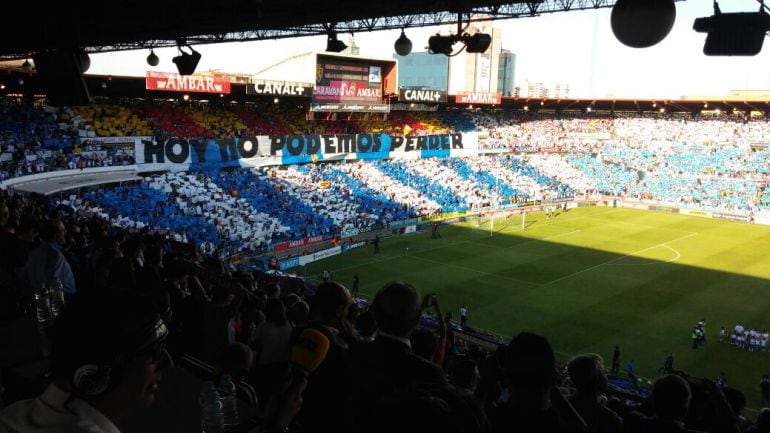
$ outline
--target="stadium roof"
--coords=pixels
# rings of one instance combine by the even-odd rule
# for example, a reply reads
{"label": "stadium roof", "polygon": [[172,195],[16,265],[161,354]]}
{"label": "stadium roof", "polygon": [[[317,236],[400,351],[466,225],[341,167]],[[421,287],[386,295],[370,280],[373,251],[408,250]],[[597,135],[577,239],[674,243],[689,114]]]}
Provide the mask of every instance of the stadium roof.
{"label": "stadium roof", "polygon": [[457,22],[459,12],[466,20],[470,15],[483,16],[485,20],[533,16],[549,12],[612,7],[616,0],[393,0],[386,2],[368,2],[357,0],[257,0],[188,1],[170,0],[140,1],[118,0],[106,3],[94,0],[76,0],[69,2],[17,2],[13,4],[13,16],[9,15],[0,28],[0,59],[26,58],[30,53],[60,48],[84,48],[89,52],[96,52],[147,47],[173,46],[180,40],[190,44],[269,39],[325,34],[332,28],[342,33],[424,26]]}

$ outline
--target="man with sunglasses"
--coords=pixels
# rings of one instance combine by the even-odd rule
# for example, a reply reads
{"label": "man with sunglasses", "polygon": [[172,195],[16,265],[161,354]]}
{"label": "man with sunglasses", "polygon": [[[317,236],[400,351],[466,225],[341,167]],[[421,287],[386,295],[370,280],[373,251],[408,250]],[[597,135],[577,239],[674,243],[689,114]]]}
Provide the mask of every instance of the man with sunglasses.
{"label": "man with sunglasses", "polygon": [[51,384],[38,398],[17,402],[0,412],[0,432],[60,432],[119,433],[116,423],[130,414],[151,404],[164,372],[174,365],[164,346],[168,332],[162,318],[155,310],[152,300],[135,294],[121,294],[108,297],[99,295],[74,296],[54,323],[51,336]]}

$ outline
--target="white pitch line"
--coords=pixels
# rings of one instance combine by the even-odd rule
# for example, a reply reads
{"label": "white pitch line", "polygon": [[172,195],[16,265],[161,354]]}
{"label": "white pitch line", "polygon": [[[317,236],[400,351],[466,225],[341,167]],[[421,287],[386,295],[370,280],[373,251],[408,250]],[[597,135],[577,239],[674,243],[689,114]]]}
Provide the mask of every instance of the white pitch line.
{"label": "white pitch line", "polygon": [[609,260],[598,264],[572,273],[540,285],[544,286],[552,284],[574,276],[612,263],[622,259],[642,253],[649,250],[663,246],[666,244],[674,242],[688,238],[696,235],[699,233],[690,233],[690,234],[682,236],[672,240],[659,244],[655,245]]}
{"label": "white pitch line", "polygon": [[609,264],[606,266],[648,266],[660,264],[665,263],[671,263],[677,261],[681,257],[681,253],[677,250],[665,244],[661,244],[659,247],[665,248],[671,251],[677,255],[673,258],[662,261],[650,259],[650,261],[646,263],[637,263],[631,264],[615,263]]}

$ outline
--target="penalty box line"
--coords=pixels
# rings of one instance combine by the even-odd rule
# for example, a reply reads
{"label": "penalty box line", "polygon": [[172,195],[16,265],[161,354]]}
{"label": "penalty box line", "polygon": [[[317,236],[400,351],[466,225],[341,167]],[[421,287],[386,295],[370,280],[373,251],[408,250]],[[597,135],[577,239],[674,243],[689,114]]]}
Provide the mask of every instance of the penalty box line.
{"label": "penalty box line", "polygon": [[682,240],[698,235],[698,233],[694,232],[668,241],[644,248],[637,251],[620,256],[609,260],[569,274],[542,284],[541,287],[555,283],[592,270],[615,262],[625,258],[637,255],[655,248],[666,247],[666,244],[676,242]]}

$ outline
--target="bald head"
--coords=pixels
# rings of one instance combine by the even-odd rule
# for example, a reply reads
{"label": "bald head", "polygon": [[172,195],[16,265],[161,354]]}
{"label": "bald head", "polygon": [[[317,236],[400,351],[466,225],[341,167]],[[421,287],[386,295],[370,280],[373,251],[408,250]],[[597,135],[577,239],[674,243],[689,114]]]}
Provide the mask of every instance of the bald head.
{"label": "bald head", "polygon": [[379,329],[390,334],[402,337],[408,337],[411,332],[418,324],[421,310],[420,305],[420,296],[416,289],[410,284],[405,282],[396,281],[388,284],[379,291],[375,297],[372,306]]}

